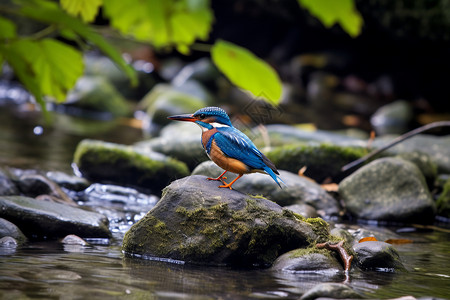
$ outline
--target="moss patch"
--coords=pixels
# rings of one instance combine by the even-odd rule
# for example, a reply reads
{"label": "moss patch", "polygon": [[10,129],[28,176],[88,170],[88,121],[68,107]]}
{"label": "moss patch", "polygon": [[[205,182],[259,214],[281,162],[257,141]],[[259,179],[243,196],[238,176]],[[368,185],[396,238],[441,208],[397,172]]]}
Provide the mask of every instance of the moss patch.
{"label": "moss patch", "polygon": [[437,212],[441,215],[448,218],[450,217],[450,179],[448,179],[445,183],[442,192],[436,201]]}
{"label": "moss patch", "polygon": [[328,177],[332,177],[336,180],[343,179],[339,177],[341,173],[340,169],[344,165],[361,157],[366,154],[366,150],[363,148],[338,146],[329,144],[312,145],[298,144],[291,144],[275,148],[265,154],[279,169],[287,170],[296,173],[304,166],[308,167],[305,175],[309,176],[319,182],[321,182]]}
{"label": "moss patch", "polygon": [[128,146],[92,140],[83,140],[78,146],[74,155],[74,160],[83,176],[92,181],[103,182],[110,182],[144,188],[145,189],[160,190],[169,183],[172,179],[183,177],[188,175],[189,171],[187,167],[183,162],[157,154],[146,154],[137,152],[133,148]]}
{"label": "moss patch", "polygon": [[[152,254],[156,256],[160,256],[164,255],[171,250],[171,240],[173,239],[173,235],[165,223],[151,215],[147,215],[139,221],[137,226],[134,226],[125,234],[122,247],[125,252],[130,253],[145,253],[145,248],[147,244],[152,244],[155,251]],[[139,243],[133,243],[137,240],[142,241]]]}

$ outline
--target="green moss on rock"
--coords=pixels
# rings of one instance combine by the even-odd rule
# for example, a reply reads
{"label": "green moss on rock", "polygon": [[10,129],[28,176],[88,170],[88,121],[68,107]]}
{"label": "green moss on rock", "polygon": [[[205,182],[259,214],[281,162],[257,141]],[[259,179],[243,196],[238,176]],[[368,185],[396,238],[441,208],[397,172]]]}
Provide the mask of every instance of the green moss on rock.
{"label": "green moss on rock", "polygon": [[337,181],[341,180],[341,167],[359,158],[366,154],[365,149],[361,148],[342,146],[327,144],[314,145],[296,144],[291,144],[275,148],[266,153],[267,157],[276,165],[278,169],[287,170],[296,173],[304,166],[307,166],[306,175],[321,183],[326,177],[331,177]]}
{"label": "green moss on rock", "polygon": [[450,179],[448,179],[445,183],[443,189],[442,193],[441,193],[436,201],[436,205],[438,214],[448,218],[450,217]]}
{"label": "green moss on rock", "polygon": [[183,177],[188,175],[189,171],[187,167],[184,163],[157,153],[150,153],[138,152],[133,148],[128,146],[92,140],[83,140],[77,147],[74,156],[74,162],[78,167],[83,176],[92,181],[103,182],[111,182],[119,184],[128,185],[147,190],[151,190],[157,193],[172,180],[178,178]]}
{"label": "green moss on rock", "polygon": [[[181,260],[194,263],[220,265],[224,264],[244,266],[259,265],[268,266],[281,254],[292,249],[303,247],[307,247],[323,237],[318,237],[316,232],[323,234],[329,229],[319,229],[327,223],[315,222],[309,223],[299,216],[262,197],[253,197],[228,189],[219,189],[217,182],[209,181],[203,176],[190,176],[174,182],[164,189],[162,198],[152,210],[138,223],[133,226],[124,238],[123,248],[126,253],[147,256],[155,256],[170,259]],[[155,218],[164,223],[169,233],[157,231],[155,227]],[[163,241],[168,244],[163,247],[157,246]],[[163,237],[155,238],[155,234]],[[140,233],[147,230],[148,234]]]}

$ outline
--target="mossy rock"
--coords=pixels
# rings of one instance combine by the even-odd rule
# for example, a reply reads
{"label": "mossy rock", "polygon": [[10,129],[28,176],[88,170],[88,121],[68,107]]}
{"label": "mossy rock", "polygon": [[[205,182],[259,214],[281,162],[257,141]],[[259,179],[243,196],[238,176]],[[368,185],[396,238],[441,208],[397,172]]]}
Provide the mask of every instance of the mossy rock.
{"label": "mossy rock", "polygon": [[147,152],[140,152],[129,146],[122,145],[93,140],[83,140],[77,147],[74,156],[74,162],[83,176],[90,181],[95,182],[112,183],[122,185],[131,186],[143,191],[151,191],[157,194],[169,183],[174,179],[183,177],[188,175],[189,171],[186,165],[182,162],[159,153]]}
{"label": "mossy rock", "polygon": [[167,119],[167,116],[188,113],[193,113],[197,110],[208,105],[208,99],[203,99],[184,91],[177,90],[176,88],[166,84],[158,84],[141,100],[140,105],[142,108],[146,110],[153,123],[157,125],[166,125],[173,121]]}
{"label": "mossy rock", "polygon": [[264,198],[251,196],[230,189],[218,188],[219,182],[209,181],[203,176],[190,176],[171,183],[164,191],[162,197],[155,207],[126,233],[123,242],[123,251],[129,256],[185,261],[191,263],[213,265],[258,266],[269,266],[281,253],[301,247],[307,247],[317,241],[326,241],[329,236],[328,225],[324,220],[307,219],[295,214]]}
{"label": "mossy rock", "polygon": [[109,113],[112,117],[126,116],[130,114],[131,108],[125,99],[107,79],[95,76],[84,76],[79,79],[74,89],[69,93],[67,106],[73,106],[84,109],[88,111],[103,112]]}
{"label": "mossy rock", "polygon": [[343,271],[343,267],[330,250],[323,249],[319,249],[314,246],[306,249],[296,249],[288,252],[278,257],[271,268],[272,270],[291,273],[314,274],[320,274],[324,276],[333,276]]}
{"label": "mossy rock", "polygon": [[336,182],[341,181],[345,175],[341,172],[341,168],[348,163],[360,158],[367,153],[363,148],[341,146],[328,144],[313,145],[297,144],[292,144],[274,148],[266,153],[267,157],[280,169],[287,170],[296,174],[302,167],[306,166],[307,168],[305,175],[313,179],[318,182],[322,182],[327,178],[331,178]]}
{"label": "mossy rock", "polygon": [[447,179],[447,180],[444,185],[443,190],[436,201],[437,210],[438,214],[447,218],[450,218],[450,179]]}
{"label": "mossy rock", "polygon": [[[279,169],[280,177],[283,181],[281,188],[275,183],[271,177],[266,174],[254,173],[245,175],[233,185],[234,189],[243,193],[250,194],[256,194],[264,196],[282,206],[304,203],[308,204],[315,208],[319,212],[320,216],[325,217],[336,216],[339,214],[340,208],[338,201],[331,196],[322,188],[316,183],[307,178],[299,176],[296,174]],[[217,177],[224,171],[212,161],[206,161],[197,166],[192,173],[192,175],[204,175],[210,177]],[[229,182],[236,178],[237,175],[228,172],[226,175]]]}

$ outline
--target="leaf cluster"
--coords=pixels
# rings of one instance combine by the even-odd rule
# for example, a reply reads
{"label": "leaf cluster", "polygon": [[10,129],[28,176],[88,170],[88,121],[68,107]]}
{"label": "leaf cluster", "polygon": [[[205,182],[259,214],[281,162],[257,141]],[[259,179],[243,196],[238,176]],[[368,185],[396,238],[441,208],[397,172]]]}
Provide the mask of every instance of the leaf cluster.
{"label": "leaf cluster", "polygon": [[[198,41],[208,41],[214,20],[214,14],[209,0],[62,0],[58,3],[50,0],[11,0],[10,4],[0,4],[0,67],[5,61],[9,64],[18,78],[33,95],[45,110],[45,100],[64,101],[68,91],[73,88],[84,69],[82,51],[88,47],[95,47],[111,58],[128,76],[133,85],[137,84],[137,77],[135,71],[122,57],[118,50],[108,42],[90,22],[93,22],[100,12],[110,21],[110,27],[122,35],[151,45],[158,51],[169,51],[174,49],[187,56]],[[246,49],[227,41],[217,40],[214,44],[207,47],[216,66],[235,85],[250,92],[254,96],[277,104],[281,96],[282,86],[278,75],[272,67]],[[320,19],[325,26],[329,27],[337,23],[351,36],[357,36],[360,32],[363,20],[355,9],[353,0],[338,1],[328,0],[298,0],[299,4],[310,11],[310,13]],[[26,35],[20,34],[13,19],[18,16],[40,22],[46,26],[43,30]],[[66,41],[71,43],[62,42],[61,38]]]}

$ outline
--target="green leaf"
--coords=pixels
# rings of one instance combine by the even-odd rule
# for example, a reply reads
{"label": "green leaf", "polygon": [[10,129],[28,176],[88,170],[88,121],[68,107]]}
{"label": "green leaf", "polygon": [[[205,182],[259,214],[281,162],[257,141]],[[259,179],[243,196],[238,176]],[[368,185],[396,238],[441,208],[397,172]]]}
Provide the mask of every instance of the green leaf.
{"label": "green leaf", "polygon": [[[40,94],[52,97],[59,101],[64,101],[66,94],[69,89],[73,88],[77,80],[83,74],[83,62],[81,53],[73,48],[61,42],[51,39],[46,39],[38,41],[34,41],[26,39],[20,39],[10,44],[9,49],[17,55],[7,57],[8,62],[12,63],[13,69],[15,65],[26,74],[21,75],[32,86],[34,91],[39,90],[38,94]],[[17,59],[23,61],[26,65],[18,65]]]}
{"label": "green leaf", "polygon": [[36,100],[41,106],[45,112],[45,103],[36,77],[31,67],[29,62],[24,58],[22,53],[16,51],[17,46],[13,43],[6,45],[0,45],[0,52],[4,54],[4,58],[13,69],[15,74],[19,79],[28,91],[29,91],[33,94]]}
{"label": "green leaf", "polygon": [[309,10],[312,15],[316,17],[323,23],[325,27],[330,27],[339,22],[341,26],[350,36],[355,37],[361,33],[363,23],[363,19],[355,7],[354,0],[338,0],[340,1],[332,0],[297,0],[300,5]]}
{"label": "green leaf", "polygon": [[282,85],[278,75],[271,66],[256,56],[248,50],[227,41],[219,40],[213,46],[211,50],[212,59],[215,64],[229,79],[232,83],[241,88],[250,91],[256,97],[261,97],[271,101],[272,103],[277,104],[281,96],[282,89]]}
{"label": "green leaf", "polygon": [[167,47],[176,46],[179,51],[183,53],[188,52],[188,47],[197,40],[207,40],[213,21],[213,14],[211,10],[209,0],[131,0],[127,1],[119,0],[104,0],[104,7],[106,15],[111,19],[111,26],[117,29],[124,34],[129,35],[140,41],[151,42],[153,46],[160,49]]}
{"label": "green leaf", "polygon": [[61,30],[66,30],[66,32],[73,31],[84,39],[96,45],[103,53],[111,58],[127,75],[130,79],[133,86],[137,85],[137,75],[134,69],[124,60],[119,52],[100,35],[97,33],[89,26],[78,19],[69,15],[60,9],[59,6],[52,2],[43,0],[25,0],[19,1],[22,5],[19,10],[20,13],[25,16],[48,24],[57,24]]}
{"label": "green leaf", "polygon": [[71,15],[77,17],[79,14],[84,22],[90,22],[94,20],[103,1],[101,0],[61,0],[61,7]]}
{"label": "green leaf", "polygon": [[0,39],[8,39],[16,37],[16,25],[11,21],[7,19],[0,16]]}

